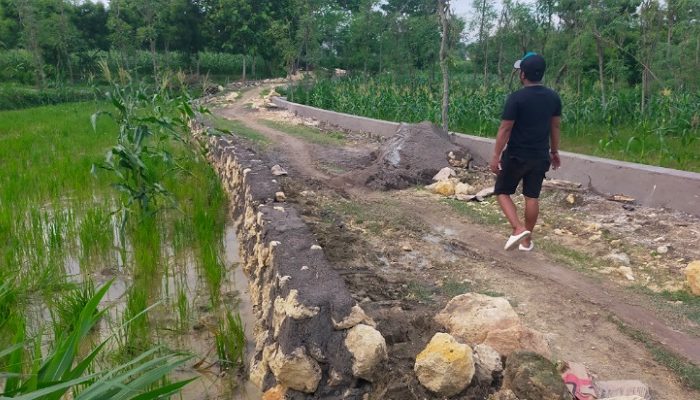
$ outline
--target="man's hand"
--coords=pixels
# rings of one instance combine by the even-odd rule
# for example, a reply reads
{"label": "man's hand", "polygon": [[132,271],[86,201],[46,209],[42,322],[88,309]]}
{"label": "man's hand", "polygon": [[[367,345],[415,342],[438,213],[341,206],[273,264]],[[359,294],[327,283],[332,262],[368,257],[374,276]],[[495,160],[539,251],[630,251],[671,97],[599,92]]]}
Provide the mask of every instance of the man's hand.
{"label": "man's hand", "polygon": [[500,163],[500,159],[498,156],[494,155],[489,165],[492,172],[498,175],[501,169]]}
{"label": "man's hand", "polygon": [[561,161],[558,152],[552,152],[550,153],[551,161],[551,165],[553,170],[556,170],[560,168],[561,166]]}

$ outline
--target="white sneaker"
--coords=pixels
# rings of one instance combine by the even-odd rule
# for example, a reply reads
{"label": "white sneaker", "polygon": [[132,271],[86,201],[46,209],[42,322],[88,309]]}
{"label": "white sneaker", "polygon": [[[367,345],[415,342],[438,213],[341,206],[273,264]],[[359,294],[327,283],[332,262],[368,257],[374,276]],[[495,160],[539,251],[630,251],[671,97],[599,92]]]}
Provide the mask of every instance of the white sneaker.
{"label": "white sneaker", "polygon": [[505,250],[510,250],[514,249],[517,244],[525,238],[530,236],[531,232],[527,230],[517,235],[511,235],[507,241],[504,247]]}
{"label": "white sneaker", "polygon": [[524,251],[528,252],[533,250],[534,246],[534,242],[532,240],[531,243],[529,247],[526,247],[521,244],[520,243],[518,248],[520,251]]}

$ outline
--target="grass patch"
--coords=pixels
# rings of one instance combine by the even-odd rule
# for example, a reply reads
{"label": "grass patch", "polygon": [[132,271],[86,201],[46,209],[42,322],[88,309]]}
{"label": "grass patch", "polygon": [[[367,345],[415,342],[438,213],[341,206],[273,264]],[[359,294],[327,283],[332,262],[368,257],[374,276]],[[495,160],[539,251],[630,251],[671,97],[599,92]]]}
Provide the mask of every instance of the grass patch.
{"label": "grass patch", "polygon": [[462,282],[454,280],[449,280],[444,282],[441,288],[441,290],[446,296],[453,297],[463,294],[468,293],[472,291],[472,286],[468,283]]}
{"label": "grass patch", "polygon": [[270,144],[269,139],[259,132],[249,127],[239,120],[232,120],[221,117],[211,115],[206,117],[212,124],[215,129],[226,132],[230,132],[235,135],[242,137],[251,141],[262,147],[264,147]]}
{"label": "grass patch", "polygon": [[413,281],[408,283],[406,288],[407,292],[406,298],[408,299],[421,301],[422,302],[428,302],[432,301],[433,290],[426,285],[419,282]]}
{"label": "grass patch", "polygon": [[443,199],[444,203],[450,206],[454,210],[474,222],[485,225],[498,225],[503,224],[505,220],[500,211],[490,208],[487,203],[480,203],[468,202],[452,199]]}
{"label": "grass patch", "polygon": [[343,200],[331,203],[330,207],[333,211],[339,214],[351,217],[355,223],[362,226],[373,234],[379,234],[390,228],[398,230],[408,230],[418,232],[425,230],[425,226],[421,222],[410,216],[401,212],[401,207],[393,202],[389,201],[385,201],[369,203],[361,203],[352,201]]}
{"label": "grass patch", "polygon": [[264,97],[263,98],[270,94],[271,90],[270,88],[263,88],[260,93],[260,97]]}
{"label": "grass patch", "polygon": [[567,246],[555,242],[551,240],[539,239],[536,244],[553,259],[558,262],[562,263],[582,272],[589,272],[593,268],[601,266],[600,262],[595,257]]}
{"label": "grass patch", "polygon": [[700,390],[700,367],[695,365],[671,352],[655,341],[647,334],[628,326],[618,319],[614,317],[609,318],[621,331],[637,341],[643,344],[652,355],[654,360],[665,366],[676,374],[684,385],[694,390]]}
{"label": "grass patch", "polygon": [[340,146],[344,145],[345,141],[345,134],[338,132],[325,132],[319,129],[302,125],[293,124],[269,120],[261,120],[262,123],[271,128],[281,131],[309,142],[321,145]]}
{"label": "grass patch", "polygon": [[[636,286],[635,290],[655,300],[664,313],[669,313],[678,314],[681,318],[684,317],[696,324],[700,326],[700,297],[694,295],[684,290],[676,291],[671,291],[665,290],[658,293],[641,286]],[[674,302],[682,302],[677,304]]]}

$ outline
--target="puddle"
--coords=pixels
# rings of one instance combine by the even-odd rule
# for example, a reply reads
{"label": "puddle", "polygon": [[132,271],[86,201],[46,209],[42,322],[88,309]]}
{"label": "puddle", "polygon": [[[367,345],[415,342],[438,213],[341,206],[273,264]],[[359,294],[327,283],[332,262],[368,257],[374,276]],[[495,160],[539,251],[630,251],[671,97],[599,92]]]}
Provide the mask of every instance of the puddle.
{"label": "puddle", "polygon": [[[203,366],[211,365],[205,371],[192,369],[180,372],[173,378],[182,379],[197,377],[199,378],[185,387],[179,397],[184,400],[234,399],[247,400],[258,400],[262,398],[262,392],[252,383],[243,377],[239,376],[228,376],[228,371],[219,371],[218,366],[214,366],[216,355],[213,333],[205,331],[201,331],[190,335],[186,339],[185,346],[200,356],[205,354]],[[246,340],[246,362],[251,358],[255,349],[253,332],[254,326],[254,318],[249,294],[248,281],[239,263],[238,244],[234,226],[229,223],[226,228],[224,239],[224,258],[227,274],[226,279],[222,287],[223,302],[230,306],[234,306],[243,321]]]}

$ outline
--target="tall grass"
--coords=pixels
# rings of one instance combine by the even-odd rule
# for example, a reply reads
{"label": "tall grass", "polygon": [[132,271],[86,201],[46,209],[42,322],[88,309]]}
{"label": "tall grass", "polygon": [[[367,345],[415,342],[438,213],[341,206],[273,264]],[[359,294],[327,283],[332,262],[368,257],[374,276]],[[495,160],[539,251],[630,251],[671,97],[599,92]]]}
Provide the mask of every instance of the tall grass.
{"label": "tall grass", "polygon": [[[563,149],[642,163],[696,171],[700,171],[700,93],[664,91],[651,97],[643,112],[639,106],[639,88],[622,88],[610,93],[606,108],[601,104],[599,94],[594,89],[579,93],[564,87],[560,92],[563,103]],[[332,110],[386,120],[410,122],[428,121],[439,122],[441,106],[441,89],[440,84],[425,77],[399,78],[388,75],[374,78],[356,77],[300,83],[289,90],[288,96],[292,101]],[[486,89],[476,77],[465,75],[451,77],[450,106],[450,130],[483,136],[495,136],[503,105],[511,89],[502,85],[491,85]]]}

